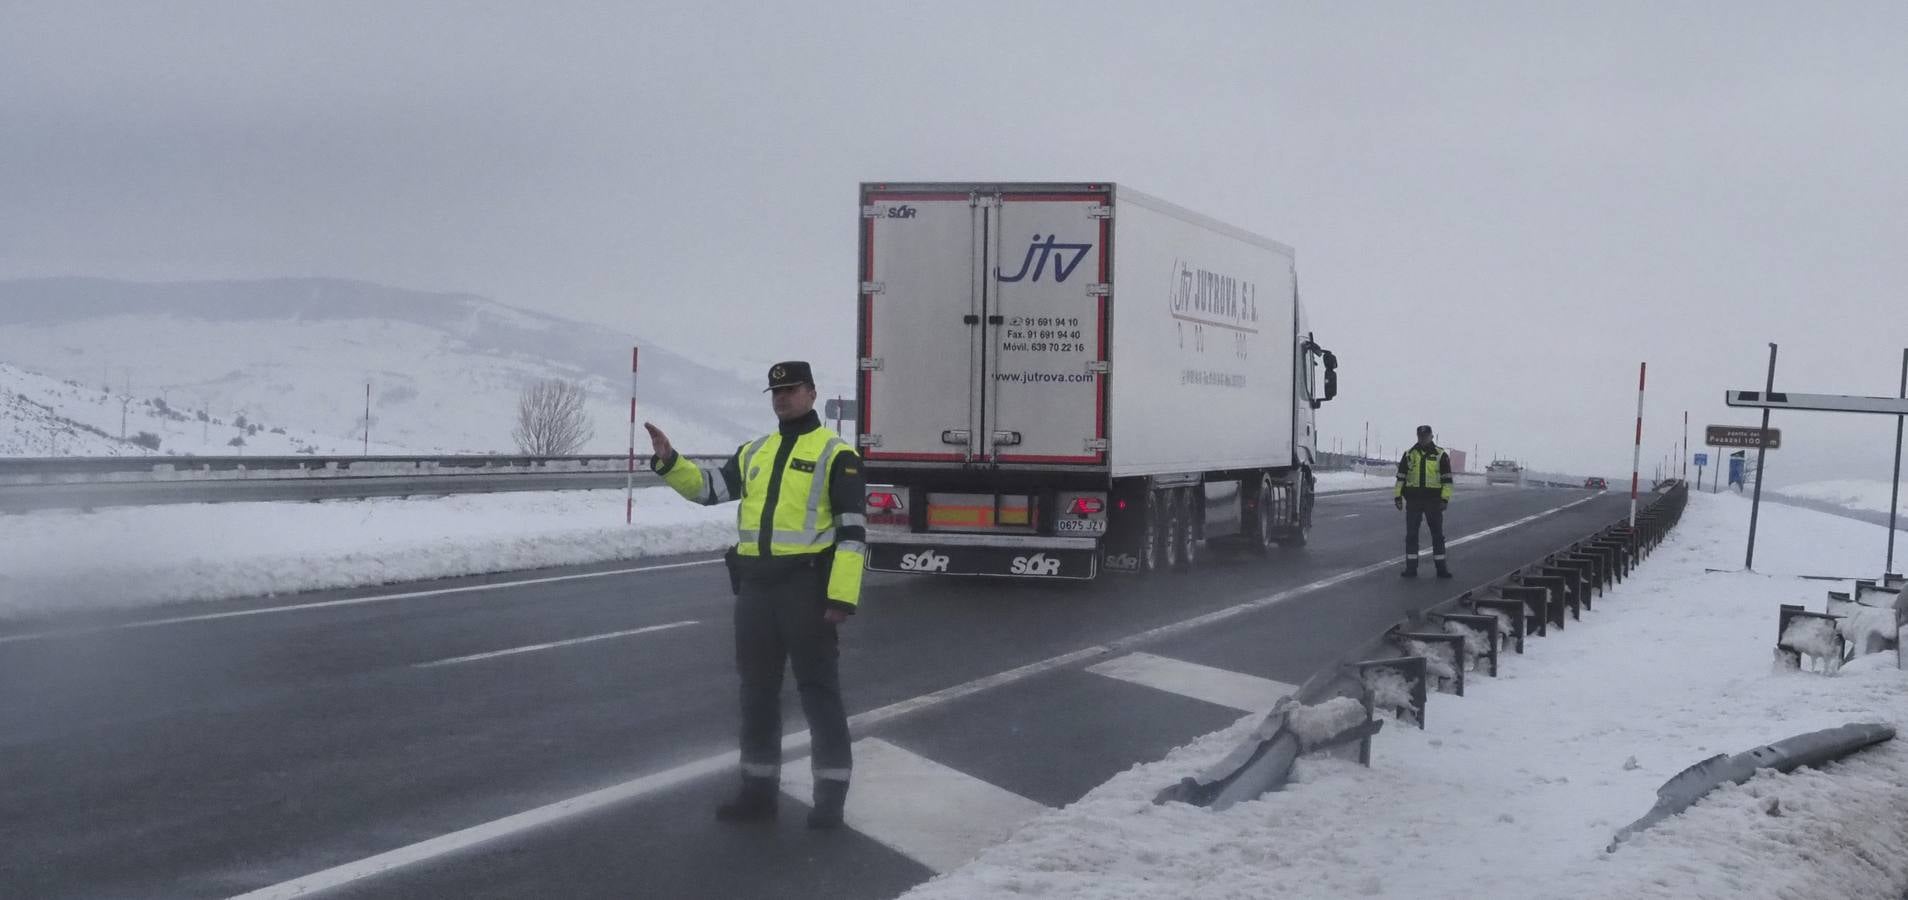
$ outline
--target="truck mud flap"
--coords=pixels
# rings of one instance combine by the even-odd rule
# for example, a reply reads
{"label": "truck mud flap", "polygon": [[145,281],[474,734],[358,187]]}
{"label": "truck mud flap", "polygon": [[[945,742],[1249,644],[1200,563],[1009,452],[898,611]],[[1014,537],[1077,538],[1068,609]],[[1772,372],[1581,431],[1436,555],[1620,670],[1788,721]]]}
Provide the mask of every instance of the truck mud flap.
{"label": "truck mud flap", "polygon": [[1076,580],[1091,580],[1098,574],[1098,552],[1086,549],[1043,550],[1027,548],[964,546],[939,546],[924,544],[876,544],[870,548],[868,568],[877,571],[917,574],[935,574]]}

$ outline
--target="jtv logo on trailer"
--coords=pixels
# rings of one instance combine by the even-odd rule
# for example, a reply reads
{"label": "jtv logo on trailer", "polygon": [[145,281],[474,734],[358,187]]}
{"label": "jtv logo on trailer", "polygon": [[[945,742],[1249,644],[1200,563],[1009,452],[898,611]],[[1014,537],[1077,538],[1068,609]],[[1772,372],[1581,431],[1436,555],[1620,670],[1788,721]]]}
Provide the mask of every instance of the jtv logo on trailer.
{"label": "jtv logo on trailer", "polygon": [[[1064,283],[1074,272],[1092,249],[1092,243],[1056,243],[1057,235],[1046,235],[1034,234],[1019,271],[1011,276],[1006,276],[997,266],[994,273],[1000,282],[1012,283],[1024,280],[1039,282],[1046,271],[1050,260],[1053,264],[1053,282]],[[1065,257],[1072,253],[1070,261]]]}

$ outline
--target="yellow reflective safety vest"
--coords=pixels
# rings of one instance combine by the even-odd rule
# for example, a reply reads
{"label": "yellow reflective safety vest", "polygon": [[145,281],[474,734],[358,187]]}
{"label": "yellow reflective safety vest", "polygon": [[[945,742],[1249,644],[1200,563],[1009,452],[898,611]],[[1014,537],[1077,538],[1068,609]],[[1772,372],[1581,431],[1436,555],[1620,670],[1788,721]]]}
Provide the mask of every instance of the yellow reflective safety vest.
{"label": "yellow reflective safety vest", "polygon": [[866,563],[864,487],[859,458],[845,440],[814,419],[810,429],[796,434],[779,430],[742,446],[719,470],[706,470],[680,455],[655,469],[682,497],[707,505],[739,499],[735,553],[744,558],[812,556],[833,551],[826,598],[850,605],[858,605],[862,575]]}
{"label": "yellow reflective safety vest", "polygon": [[1452,497],[1454,481],[1448,454],[1442,449],[1434,446],[1428,451],[1414,446],[1405,453],[1398,466],[1394,496],[1404,496],[1407,490],[1420,494],[1436,490],[1441,500],[1447,501]]}

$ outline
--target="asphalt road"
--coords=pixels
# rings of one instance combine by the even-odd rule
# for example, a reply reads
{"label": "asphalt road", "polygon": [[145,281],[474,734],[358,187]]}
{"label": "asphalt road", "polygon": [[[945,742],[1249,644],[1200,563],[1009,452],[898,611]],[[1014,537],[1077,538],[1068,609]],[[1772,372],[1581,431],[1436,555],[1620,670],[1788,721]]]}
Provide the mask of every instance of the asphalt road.
{"label": "asphalt road", "polygon": [[[718,827],[710,808],[733,786],[734,689],[726,575],[703,560],[665,560],[234,602],[0,636],[0,897],[226,897],[313,877],[335,897],[598,897],[871,898],[895,896],[974,848],[976,839],[935,815],[936,784],[975,798],[966,825],[1069,803],[1113,774],[1238,719],[1242,709],[1102,674],[1106,664],[1139,659],[1240,679],[1295,683],[1401,615],[1487,582],[1621,516],[1628,498],[1568,490],[1462,489],[1447,518],[1453,539],[1566,508],[1453,548],[1454,582],[1396,578],[1400,519],[1383,493],[1323,497],[1311,546],[1261,559],[1208,553],[1197,572],[1057,585],[871,575],[861,614],[845,628],[842,667],[860,755],[853,804],[883,801],[888,810],[852,811],[850,831],[810,834],[793,798],[776,826]],[[789,687],[785,731],[804,728]],[[1230,618],[1190,627],[1174,624],[1231,608]],[[550,805],[584,796],[582,811]]]}

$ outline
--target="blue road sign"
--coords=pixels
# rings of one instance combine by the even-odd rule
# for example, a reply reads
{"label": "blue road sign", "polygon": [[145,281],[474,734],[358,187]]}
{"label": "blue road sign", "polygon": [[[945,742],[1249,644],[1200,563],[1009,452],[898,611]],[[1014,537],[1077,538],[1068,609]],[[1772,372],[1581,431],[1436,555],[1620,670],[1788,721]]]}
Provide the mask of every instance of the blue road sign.
{"label": "blue road sign", "polygon": [[1705,467],[1708,463],[1708,453],[1696,453],[1694,456],[1694,460],[1693,464],[1699,467]]}

